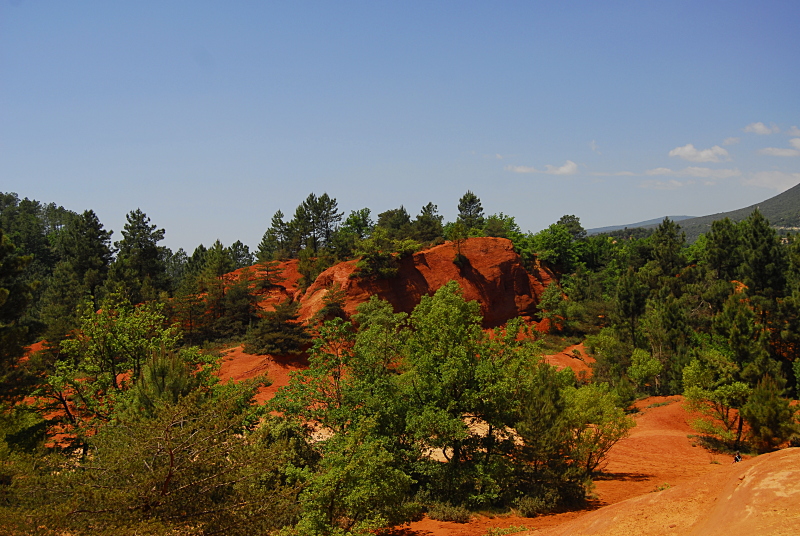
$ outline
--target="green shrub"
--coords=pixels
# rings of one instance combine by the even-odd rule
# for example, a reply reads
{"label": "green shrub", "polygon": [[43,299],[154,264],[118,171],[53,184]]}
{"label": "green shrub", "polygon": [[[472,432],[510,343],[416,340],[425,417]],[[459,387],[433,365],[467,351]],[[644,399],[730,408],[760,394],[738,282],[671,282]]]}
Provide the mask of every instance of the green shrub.
{"label": "green shrub", "polygon": [[459,523],[468,523],[471,518],[471,512],[462,506],[453,506],[453,505],[437,503],[428,508],[428,517],[435,520]]}
{"label": "green shrub", "polygon": [[519,498],[514,502],[519,516],[523,517],[535,517],[539,515],[553,511],[556,507],[558,503],[558,494],[552,490],[547,490],[536,496],[524,496]]}

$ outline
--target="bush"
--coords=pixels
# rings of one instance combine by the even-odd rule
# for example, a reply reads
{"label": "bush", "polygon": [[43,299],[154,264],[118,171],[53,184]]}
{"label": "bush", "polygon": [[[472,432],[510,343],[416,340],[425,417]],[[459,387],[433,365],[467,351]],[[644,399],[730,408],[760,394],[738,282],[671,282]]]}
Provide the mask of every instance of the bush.
{"label": "bush", "polygon": [[297,305],[291,303],[287,301],[277,306],[274,311],[266,313],[263,319],[247,333],[244,343],[244,351],[253,354],[277,354],[281,355],[292,354],[300,354],[310,342],[310,337],[302,324],[297,321]]}
{"label": "bush", "polygon": [[437,503],[428,507],[428,517],[435,520],[459,523],[468,523],[471,518],[471,512],[462,506],[455,506],[448,504]]}
{"label": "bush", "polygon": [[781,396],[784,381],[778,381],[769,376],[765,376],[757,385],[746,404],[742,408],[741,412],[744,419],[750,426],[753,443],[760,452],[767,452],[775,449],[788,440],[799,431],[798,426],[795,422],[795,411],[790,406],[789,400]]}
{"label": "bush", "polygon": [[515,506],[518,513],[521,517],[535,517],[539,515],[553,511],[557,507],[559,496],[554,490],[546,490],[537,496],[525,496],[518,498],[515,502]]}

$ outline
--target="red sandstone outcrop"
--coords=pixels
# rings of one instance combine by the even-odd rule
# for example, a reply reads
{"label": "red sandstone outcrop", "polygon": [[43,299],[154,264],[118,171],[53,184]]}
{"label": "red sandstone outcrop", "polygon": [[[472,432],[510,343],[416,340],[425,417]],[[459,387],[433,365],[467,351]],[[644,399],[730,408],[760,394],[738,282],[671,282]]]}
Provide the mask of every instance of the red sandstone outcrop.
{"label": "red sandstone outcrop", "polygon": [[305,322],[323,307],[323,298],[334,284],[338,284],[346,294],[344,311],[353,315],[357,306],[375,295],[390,302],[396,311],[411,312],[423,296],[431,294],[451,280],[457,281],[463,290],[465,299],[479,301],[485,327],[499,326],[518,315],[532,321],[541,294],[554,277],[546,270],[540,269],[531,274],[524,267],[521,259],[507,238],[469,238],[461,246],[461,253],[465,260],[460,266],[454,263],[456,249],[454,243],[447,243],[414,254],[400,261],[398,276],[388,279],[352,277],[357,270],[355,261],[348,261],[335,265],[321,274],[301,298],[300,317]]}

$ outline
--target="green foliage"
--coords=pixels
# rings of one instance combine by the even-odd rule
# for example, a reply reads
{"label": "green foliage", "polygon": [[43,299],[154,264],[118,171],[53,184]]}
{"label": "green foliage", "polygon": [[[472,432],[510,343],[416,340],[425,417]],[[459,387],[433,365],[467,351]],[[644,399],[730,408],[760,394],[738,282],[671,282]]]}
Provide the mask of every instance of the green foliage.
{"label": "green foliage", "polygon": [[735,361],[716,350],[706,349],[698,353],[697,357],[683,371],[684,395],[691,410],[700,412],[704,417],[693,422],[692,426],[701,432],[724,441],[738,443],[741,439],[743,421],[739,411],[747,401],[751,393],[751,387],[741,379],[741,368]]}
{"label": "green foliage", "polygon": [[795,434],[800,433],[800,425],[797,421],[797,411],[790,406],[790,401],[782,396],[784,381],[779,381],[767,375],[757,384],[747,402],[741,409],[742,416],[750,428],[750,436],[757,449],[761,452],[767,452],[777,448]]}
{"label": "green foliage", "polygon": [[431,519],[442,521],[460,523],[469,523],[472,517],[471,513],[468,509],[458,505],[453,505],[445,503],[436,503],[428,507],[427,515]]}
{"label": "green foliage", "polygon": [[534,496],[524,496],[517,498],[514,504],[519,516],[524,517],[532,518],[542,514],[548,513],[554,510],[558,503],[559,496],[551,490],[547,490],[542,495]]}
{"label": "green foliage", "polygon": [[573,236],[570,230],[567,226],[556,224],[552,224],[548,228],[541,231],[532,237],[532,247],[538,259],[556,268],[563,273],[567,273],[573,270],[576,259],[576,249],[573,244]]}
{"label": "green foliage", "polygon": [[127,221],[121,233],[123,238],[114,244],[118,251],[117,256],[109,272],[109,278],[112,284],[109,291],[123,292],[132,304],[157,298],[158,292],[168,288],[165,260],[167,256],[167,249],[157,244],[164,239],[165,231],[150,223],[150,218],[138,208],[126,216]]}
{"label": "green foliage", "polygon": [[384,446],[385,440],[376,438],[368,432],[369,423],[364,421],[359,428],[349,430],[346,434],[338,434],[324,443],[322,459],[319,469],[312,476],[300,497],[303,512],[295,530],[298,534],[313,536],[341,534],[368,536],[377,529],[403,523],[421,516],[420,506],[408,499],[413,480],[396,466],[397,462],[389,450]]}
{"label": "green foliage", "polygon": [[370,237],[360,242],[356,251],[360,258],[357,264],[358,271],[354,274],[358,277],[364,277],[382,279],[388,279],[396,276],[399,269],[397,261],[421,249],[421,244],[411,239],[396,240],[392,239],[384,227],[377,225]]}
{"label": "green foliage", "polygon": [[384,230],[388,238],[394,240],[408,238],[412,235],[412,228],[411,219],[406,209],[402,205],[397,209],[390,209],[378,215],[378,220],[376,227]]}
{"label": "green foliage", "polygon": [[30,303],[35,286],[25,281],[22,276],[25,270],[32,260],[30,256],[19,255],[15,247],[8,239],[0,227],[0,392],[4,393],[0,397],[5,398],[19,389],[22,370],[17,366],[19,359],[23,354],[23,347],[27,340],[28,329],[21,321]]}
{"label": "green foliage", "polygon": [[631,364],[627,372],[629,377],[635,381],[639,390],[645,390],[648,384],[650,393],[655,393],[658,388],[658,377],[663,369],[663,364],[658,360],[652,357],[649,353],[644,350],[636,348],[633,352],[631,358]]}
{"label": "green foliage", "polygon": [[73,470],[46,470],[36,478],[19,479],[16,484],[22,504],[28,507],[28,518],[54,532],[89,533],[167,533],[180,530],[203,534],[218,532],[241,534],[273,530],[291,521],[297,510],[295,504],[297,488],[287,480],[284,467],[289,457],[285,442],[272,436],[268,427],[254,427],[249,404],[253,391],[241,388],[236,396],[207,397],[196,392],[173,403],[161,404],[151,419],[116,420],[92,438],[91,456],[77,461]]}
{"label": "green foliage", "polygon": [[[402,475],[415,482],[402,497],[392,498],[393,505],[409,504],[414,489],[433,511],[442,503],[472,508],[508,504],[521,495],[554,497],[553,505],[581,501],[587,476],[599,465],[612,444],[626,433],[631,421],[612,409],[616,399],[605,390],[575,389],[575,377],[568,369],[560,372],[541,361],[539,347],[523,331],[518,320],[489,336],[483,332],[477,303],[464,301],[457,283],[451,282],[421,301],[410,316],[393,313],[390,305],[374,298],[361,306],[355,318],[357,329],[337,318],[323,324],[309,357],[309,369],[294,374],[289,386],[279,392],[270,407],[299,423],[312,423],[327,435],[322,460],[341,450],[355,437],[363,448],[377,449],[375,456],[381,461],[385,449],[387,467],[374,469],[379,473],[390,468],[397,479]],[[342,529],[358,516],[340,514],[325,518],[319,504],[345,504],[347,495],[361,488],[326,484],[326,488],[341,491],[339,498],[313,501],[316,513],[305,519],[302,532]],[[346,461],[337,461],[333,473],[339,482],[346,481]]]}
{"label": "green foliage", "polygon": [[622,438],[626,437],[635,424],[632,418],[625,415],[615,394],[602,384],[589,384],[579,388],[569,387],[564,391],[567,418],[572,432],[571,456],[583,466],[588,474],[594,473],[604,461],[611,447]]}
{"label": "green foliage", "polygon": [[563,293],[556,282],[551,282],[545,289],[540,298],[537,308],[540,312],[540,318],[549,320],[551,330],[556,332],[560,331],[564,328],[565,318],[565,301]]}
{"label": "green foliage", "polygon": [[489,528],[485,534],[485,536],[500,536],[522,532],[530,530],[530,527],[519,525],[521,526],[513,526],[502,528]]}
{"label": "green foliage", "polygon": [[314,315],[312,321],[317,323],[332,319],[336,317],[346,319],[347,315],[344,309],[346,297],[346,293],[339,283],[333,283],[327,290],[322,299],[323,305],[321,309]]}
{"label": "green foliage", "polygon": [[480,200],[472,191],[468,190],[459,200],[458,207],[459,212],[457,222],[462,224],[468,232],[471,229],[482,229],[484,222],[483,209]]}
{"label": "green foliage", "polygon": [[438,214],[438,207],[432,203],[429,203],[422,208],[420,213],[412,223],[413,238],[417,241],[424,244],[429,244],[443,237],[444,230],[442,221],[444,217]]}
{"label": "green foliage", "polygon": [[276,306],[274,311],[264,313],[263,318],[248,331],[244,341],[244,350],[249,353],[257,354],[296,355],[301,354],[310,341],[310,337],[301,323],[297,322],[297,315],[298,305],[288,300]]}
{"label": "green foliage", "polygon": [[638,320],[645,313],[648,293],[647,287],[642,282],[632,267],[629,267],[626,273],[620,277],[616,292],[617,312],[619,318],[627,324],[628,332],[632,344],[636,347],[638,338],[637,332]]}

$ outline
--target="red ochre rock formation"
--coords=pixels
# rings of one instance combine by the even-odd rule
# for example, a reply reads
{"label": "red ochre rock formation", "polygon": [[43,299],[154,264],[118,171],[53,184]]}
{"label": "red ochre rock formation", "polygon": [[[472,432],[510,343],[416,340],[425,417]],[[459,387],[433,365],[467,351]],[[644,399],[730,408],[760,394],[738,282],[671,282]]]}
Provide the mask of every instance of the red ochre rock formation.
{"label": "red ochre rock formation", "polygon": [[480,303],[484,327],[500,326],[510,319],[520,316],[529,321],[533,319],[540,296],[555,276],[541,268],[530,274],[525,268],[519,255],[515,253],[511,242],[507,238],[468,238],[461,246],[461,253],[465,260],[460,266],[454,263],[457,247],[452,243],[446,243],[414,254],[400,261],[398,276],[388,279],[352,277],[357,270],[355,261],[342,262],[323,272],[302,296],[300,310],[300,319],[306,321],[323,307],[323,298],[334,284],[338,284],[346,294],[344,310],[349,314],[355,313],[357,306],[375,295],[390,302],[396,311],[411,312],[423,296],[431,294],[451,280],[455,280],[461,287],[466,301],[476,300]]}

